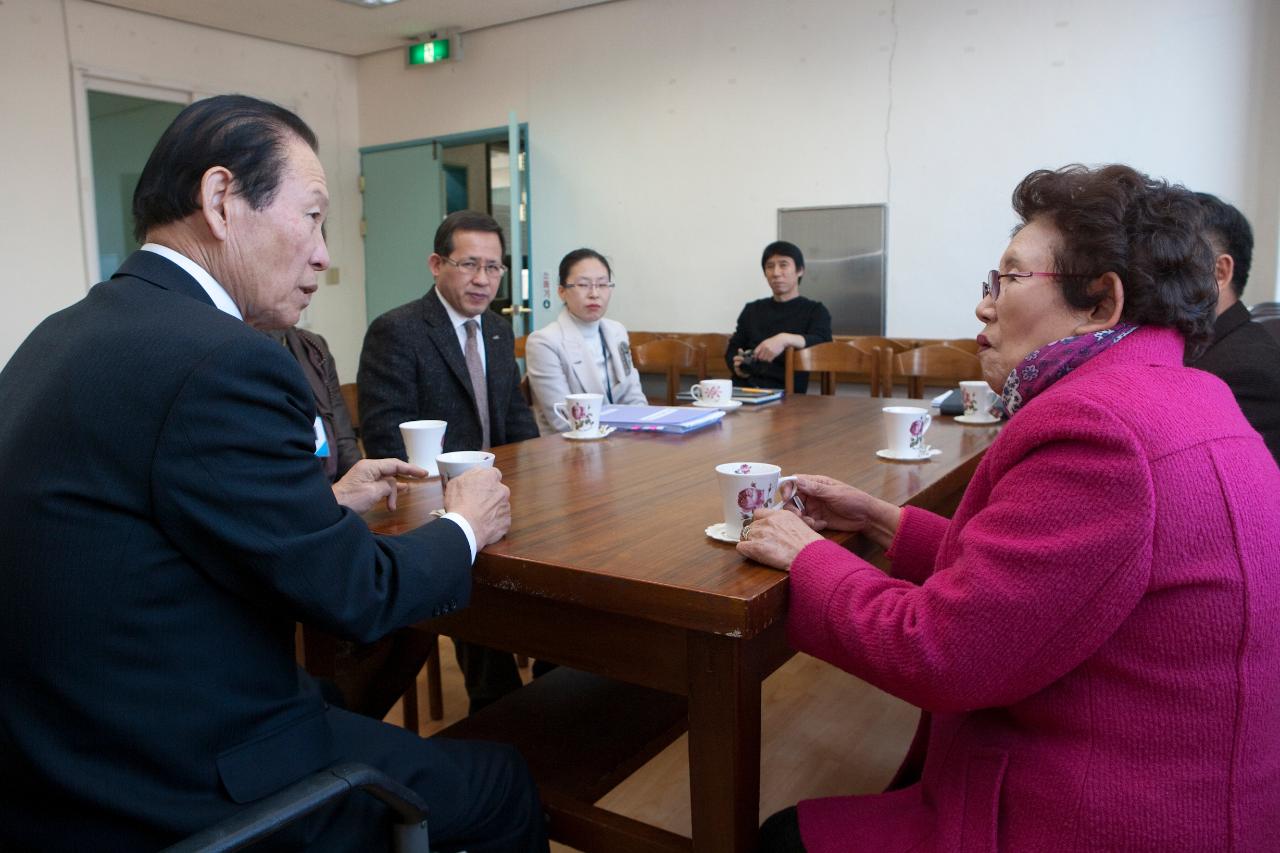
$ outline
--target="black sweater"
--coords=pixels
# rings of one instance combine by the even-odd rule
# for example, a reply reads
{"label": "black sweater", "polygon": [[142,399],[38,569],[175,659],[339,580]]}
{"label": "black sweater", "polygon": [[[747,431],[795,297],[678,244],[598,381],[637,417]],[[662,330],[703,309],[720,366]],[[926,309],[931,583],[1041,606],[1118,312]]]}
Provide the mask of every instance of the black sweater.
{"label": "black sweater", "polygon": [[[779,303],[770,297],[746,303],[737,321],[736,329],[730,340],[725,356],[726,362],[732,371],[734,355],[741,349],[753,349],[765,339],[781,332],[804,335],[806,347],[832,340],[830,313],[821,303],[802,296]],[[762,387],[783,388],[785,381],[784,354],[780,353],[773,361],[743,365],[743,371],[749,375],[748,381]],[[803,393],[807,390],[809,373],[798,371],[795,375],[795,393]]]}

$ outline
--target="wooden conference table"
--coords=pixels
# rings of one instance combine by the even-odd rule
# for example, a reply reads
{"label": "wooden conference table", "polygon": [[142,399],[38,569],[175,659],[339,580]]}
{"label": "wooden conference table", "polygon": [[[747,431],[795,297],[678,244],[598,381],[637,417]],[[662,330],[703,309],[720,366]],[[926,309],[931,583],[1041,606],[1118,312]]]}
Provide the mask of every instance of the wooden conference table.
{"label": "wooden conference table", "polygon": [[[700,851],[753,850],[758,826],[762,681],[793,654],[785,642],[787,575],[744,560],[732,546],[708,539],[704,528],[723,519],[714,465],[731,461],[772,462],[788,473],[823,473],[897,504],[948,509],[963,490],[999,428],[962,426],[950,418],[936,417],[926,439],[943,452],[926,462],[882,462],[873,453],[883,446],[880,410],[885,399],[795,396],[781,403],[737,409],[714,426],[686,435],[618,432],[598,441],[572,441],[557,435],[495,448],[496,463],[511,491],[513,521],[507,537],[483,550],[475,565],[472,604],[458,613],[422,624],[424,630],[470,640],[687,697],[693,842],[658,829],[637,843],[631,820],[581,803],[577,817],[630,836],[607,849],[692,849]],[[365,516],[375,532],[398,533],[424,522],[441,503],[439,480],[414,484],[395,512],[375,511]],[[554,837],[558,810],[549,804]]]}

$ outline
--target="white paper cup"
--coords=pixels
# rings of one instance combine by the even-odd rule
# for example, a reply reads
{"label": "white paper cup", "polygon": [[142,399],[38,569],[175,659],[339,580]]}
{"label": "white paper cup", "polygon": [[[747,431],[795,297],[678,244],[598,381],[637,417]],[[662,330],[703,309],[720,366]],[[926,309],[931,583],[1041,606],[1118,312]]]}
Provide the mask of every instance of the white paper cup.
{"label": "white paper cup", "polygon": [[[762,508],[777,508],[794,494],[796,477],[792,474],[782,478],[779,466],[767,463],[749,462],[732,462],[715,466],[722,496],[722,505],[726,532],[734,538],[740,536],[743,524],[751,519],[756,510]],[[789,489],[779,487],[788,482],[792,484]]]}
{"label": "white paper cup", "polygon": [[891,406],[882,408],[887,449],[895,456],[901,458],[923,458],[929,455],[929,447],[924,440],[924,436],[931,423],[931,416],[925,408],[902,406]]}
{"label": "white paper cup", "polygon": [[441,453],[443,440],[448,422],[441,420],[418,420],[401,423],[399,426],[409,463],[425,469],[434,477],[440,473],[435,459]]}
{"label": "white paper cup", "polygon": [[695,400],[706,403],[723,404],[729,402],[732,398],[732,381],[727,379],[706,379],[692,386],[691,393]]}
{"label": "white paper cup", "polygon": [[993,417],[991,409],[995,402],[996,394],[984,380],[970,380],[959,382],[964,408],[964,415],[968,417],[987,418]]}
{"label": "white paper cup", "polygon": [[455,451],[439,454],[436,459],[443,485],[447,485],[449,480],[472,468],[481,467],[485,468],[492,467],[495,458],[494,454],[484,451]]}
{"label": "white paper cup", "polygon": [[599,416],[603,398],[601,394],[584,393],[567,395],[563,402],[554,404],[553,411],[569,426],[571,431],[579,435],[599,434],[600,429]]}

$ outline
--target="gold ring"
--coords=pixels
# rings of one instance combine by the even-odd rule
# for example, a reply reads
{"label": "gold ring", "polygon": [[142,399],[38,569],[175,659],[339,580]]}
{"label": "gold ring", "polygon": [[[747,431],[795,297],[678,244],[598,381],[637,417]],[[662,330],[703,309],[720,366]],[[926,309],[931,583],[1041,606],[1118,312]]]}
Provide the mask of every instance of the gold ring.
{"label": "gold ring", "polygon": [[751,526],[751,524],[750,523],[743,525],[741,530],[740,537],[741,541],[746,541],[748,539]]}

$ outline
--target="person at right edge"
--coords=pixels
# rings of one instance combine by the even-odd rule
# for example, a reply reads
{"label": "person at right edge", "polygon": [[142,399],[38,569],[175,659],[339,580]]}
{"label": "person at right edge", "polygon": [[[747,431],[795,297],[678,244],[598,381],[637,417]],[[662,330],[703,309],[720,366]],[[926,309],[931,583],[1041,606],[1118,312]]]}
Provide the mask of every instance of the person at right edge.
{"label": "person at right edge", "polygon": [[[1002,395],[1010,418],[981,460],[951,520],[911,506],[901,508],[826,477],[799,475],[805,517],[783,510],[756,512],[737,548],[746,557],[790,572],[787,635],[792,647],[825,660],[925,711],[903,770],[923,764],[920,774],[902,773],[885,794],[808,800],[772,816],[761,829],[760,851],[920,851],[1125,851],[1131,853],[1280,851],[1280,471],[1224,382],[1183,365],[1184,350],[1194,356],[1211,337],[1216,299],[1212,252],[1202,236],[1203,212],[1195,194],[1118,165],[1090,169],[1078,165],[1029,173],[1012,195],[1021,224],[981,291],[978,344],[984,379]],[[859,531],[888,550],[889,575],[820,535],[822,530]]]}
{"label": "person at right edge", "polygon": [[1241,300],[1250,271],[1253,243],[1252,230],[1246,218],[1234,207],[1207,193],[1197,193],[1206,216],[1204,233],[1215,255],[1214,273],[1218,296],[1212,340],[1204,352],[1186,364],[1215,374],[1228,385],[1249,422],[1262,436],[1274,458],[1280,463],[1280,345],[1262,325],[1253,321],[1249,312]]}
{"label": "person at right edge", "polygon": [[[764,275],[772,292],[772,296],[747,303],[738,317],[736,328],[726,349],[725,362],[732,372],[736,384],[748,383],[760,387],[783,388],[785,384],[785,368],[782,356],[787,348],[800,349],[832,340],[830,313],[822,303],[800,295],[799,288],[805,269],[804,257],[799,247],[787,241],[777,241],[765,247],[761,262]],[[808,386],[809,372],[796,372],[794,393],[805,393]]]}

